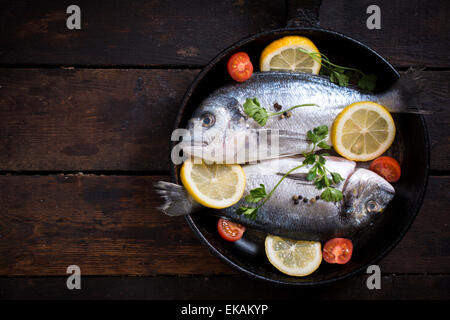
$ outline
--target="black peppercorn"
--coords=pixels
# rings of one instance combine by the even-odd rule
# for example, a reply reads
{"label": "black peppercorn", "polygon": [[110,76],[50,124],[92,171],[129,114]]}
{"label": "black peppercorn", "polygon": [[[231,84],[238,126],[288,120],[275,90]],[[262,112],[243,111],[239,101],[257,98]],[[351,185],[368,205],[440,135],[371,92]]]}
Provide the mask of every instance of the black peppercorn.
{"label": "black peppercorn", "polygon": [[282,106],[277,103],[274,104],[274,108],[276,111],[280,111],[282,108]]}

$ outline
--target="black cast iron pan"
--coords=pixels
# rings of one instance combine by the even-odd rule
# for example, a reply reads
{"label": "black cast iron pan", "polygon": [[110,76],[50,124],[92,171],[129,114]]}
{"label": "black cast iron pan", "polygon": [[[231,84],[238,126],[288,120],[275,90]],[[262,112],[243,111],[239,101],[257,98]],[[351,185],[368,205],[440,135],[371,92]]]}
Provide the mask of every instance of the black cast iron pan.
{"label": "black cast iron pan", "polygon": [[[331,265],[323,262],[317,271],[306,277],[293,277],[280,273],[267,261],[264,251],[264,234],[254,230],[248,230],[242,239],[234,243],[229,243],[221,239],[216,230],[217,218],[205,212],[199,212],[186,217],[189,226],[200,239],[212,252],[237,269],[255,278],[282,285],[301,286],[310,286],[328,283],[351,276],[364,271],[370,265],[375,264],[397,245],[411,225],[421,206],[428,179],[429,161],[429,148],[427,130],[422,116],[410,114],[393,115],[397,129],[396,139],[388,154],[398,159],[402,169],[402,176],[399,182],[395,183],[396,196],[384,213],[386,217],[375,232],[369,232],[354,244],[354,251],[351,261],[345,265]],[[277,39],[287,35],[301,35],[310,38],[322,52],[326,54],[332,61],[340,65],[356,67],[367,73],[374,73],[378,75],[377,90],[381,91],[387,88],[399,78],[399,73],[384,58],[362,43],[344,35],[318,27],[317,19],[319,7],[316,1],[303,1],[299,3],[290,1],[288,7],[288,24],[286,28],[269,31],[250,36],[232,45],[215,57],[194,80],[184,97],[175,124],[175,128],[183,128],[200,102],[216,89],[230,81],[226,66],[229,56],[242,50],[248,53],[257,72],[260,53],[266,45]],[[173,181],[179,183],[178,168],[172,164],[171,173]]]}

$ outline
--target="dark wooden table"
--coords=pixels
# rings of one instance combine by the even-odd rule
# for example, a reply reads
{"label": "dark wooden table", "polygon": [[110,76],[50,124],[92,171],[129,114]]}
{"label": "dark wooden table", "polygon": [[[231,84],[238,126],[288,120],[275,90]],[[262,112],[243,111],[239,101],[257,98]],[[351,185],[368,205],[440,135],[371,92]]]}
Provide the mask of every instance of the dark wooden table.
{"label": "dark wooden table", "polygon": [[[161,203],[151,187],[156,180],[169,180],[170,134],[182,96],[202,67],[219,52],[234,42],[256,32],[285,26],[287,8],[284,1],[263,0],[189,1],[74,1],[81,9],[81,30],[67,30],[66,25],[68,1],[0,1],[0,298],[123,298],[174,299],[282,299],[295,297],[341,299],[450,299],[449,192],[450,187],[449,92],[450,73],[449,42],[449,2],[434,0],[377,0],[382,19],[381,31],[366,29],[366,9],[373,1],[323,0],[320,10],[320,23],[322,27],[342,32],[371,46],[401,71],[412,65],[425,65],[432,113],[425,116],[429,131],[431,147],[431,168],[428,188],[423,206],[412,227],[401,242],[380,264],[382,275],[382,290],[367,290],[366,273],[325,287],[302,289],[275,287],[242,275],[211,254],[194,235],[183,219],[166,217],[154,209]],[[82,275],[82,290],[66,289],[67,267],[73,264],[80,266]]]}

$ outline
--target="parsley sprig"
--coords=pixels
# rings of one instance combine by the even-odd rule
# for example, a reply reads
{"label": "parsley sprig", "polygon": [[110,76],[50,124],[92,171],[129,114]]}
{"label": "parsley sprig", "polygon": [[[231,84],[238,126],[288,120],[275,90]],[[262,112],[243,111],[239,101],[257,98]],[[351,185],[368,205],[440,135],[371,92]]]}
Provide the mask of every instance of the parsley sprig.
{"label": "parsley sprig", "polygon": [[278,112],[271,113],[267,111],[264,107],[261,107],[260,103],[256,97],[252,98],[247,98],[243,105],[244,111],[249,117],[254,119],[260,126],[265,126],[268,118],[272,116],[280,115],[300,107],[315,106],[319,106],[316,104],[302,104],[294,106],[282,111]]}
{"label": "parsley sprig", "polygon": [[350,79],[354,78],[358,80],[357,84],[359,88],[371,91],[375,89],[377,78],[376,74],[367,74],[358,69],[349,67],[345,67],[337,65],[331,62],[328,57],[321,53],[315,52],[311,52],[301,48],[299,48],[300,51],[309,55],[312,59],[321,64],[322,68],[320,73],[322,74],[329,75],[331,81],[341,86],[347,86],[350,80]]}
{"label": "parsley sprig", "polygon": [[[320,197],[324,200],[330,202],[336,202],[342,200],[343,196],[341,191],[332,187],[332,183],[337,184],[344,180],[340,174],[336,172],[332,172],[325,167],[326,160],[323,156],[329,155],[325,153],[320,155],[314,153],[317,146],[323,149],[329,149],[332,147],[325,142],[328,135],[328,126],[323,125],[308,131],[307,137],[313,144],[313,148],[309,153],[303,154],[305,158],[303,164],[309,165],[313,166],[309,170],[306,178],[308,181],[312,181],[316,188],[320,190],[325,188]],[[328,176],[328,173],[331,177],[331,180]]]}
{"label": "parsley sprig", "polygon": [[[307,138],[313,145],[311,151],[302,155],[305,157],[301,165],[293,168],[285,174],[268,194],[263,183],[259,185],[261,186],[250,190],[250,194],[245,197],[245,201],[250,204],[258,204],[255,207],[245,206],[238,208],[237,214],[244,215],[251,219],[255,219],[259,210],[270,198],[274,192],[285,178],[294,171],[306,166],[310,166],[306,179],[312,182],[318,190],[324,189],[319,197],[326,202],[337,202],[343,200],[343,195],[341,191],[331,186],[344,180],[342,176],[336,172],[332,172],[324,166],[326,163],[325,154],[317,155],[315,152],[317,147],[324,149],[329,149],[332,147],[326,143],[328,132],[328,127],[324,125],[315,128],[307,132]],[[327,175],[329,174],[331,178]]]}

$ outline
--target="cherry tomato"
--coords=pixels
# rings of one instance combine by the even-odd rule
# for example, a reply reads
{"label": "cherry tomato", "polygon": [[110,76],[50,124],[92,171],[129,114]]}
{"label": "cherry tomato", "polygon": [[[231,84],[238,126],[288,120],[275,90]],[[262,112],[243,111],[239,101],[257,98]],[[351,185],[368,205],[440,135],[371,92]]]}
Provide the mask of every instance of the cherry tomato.
{"label": "cherry tomato", "polygon": [[335,238],[326,242],[323,249],[323,257],[326,262],[331,263],[343,264],[347,263],[350,259],[352,255],[353,247],[352,241],[344,238]]}
{"label": "cherry tomato", "polygon": [[227,220],[222,218],[220,218],[217,225],[217,228],[220,235],[225,240],[233,242],[238,240],[242,237],[244,232],[246,229],[245,227],[241,225]]}
{"label": "cherry tomato", "polygon": [[395,159],[390,157],[384,156],[385,157],[380,157],[376,159],[372,162],[370,166],[370,170],[374,171],[374,172],[383,177],[389,182],[395,182],[399,180],[401,175],[401,169],[399,163]]}
{"label": "cherry tomato", "polygon": [[239,52],[232,55],[228,61],[227,68],[230,75],[233,79],[239,82],[243,82],[250,78],[253,72],[253,66],[247,53],[243,52]]}

